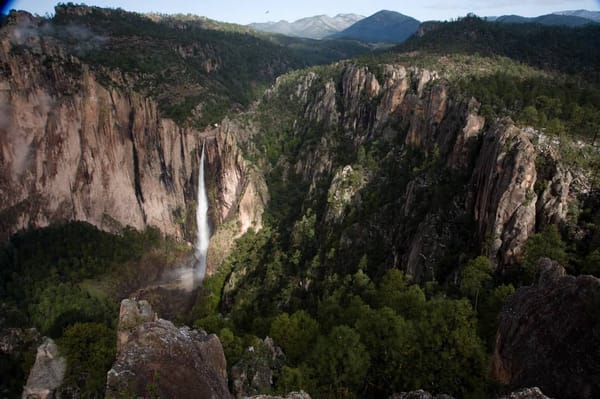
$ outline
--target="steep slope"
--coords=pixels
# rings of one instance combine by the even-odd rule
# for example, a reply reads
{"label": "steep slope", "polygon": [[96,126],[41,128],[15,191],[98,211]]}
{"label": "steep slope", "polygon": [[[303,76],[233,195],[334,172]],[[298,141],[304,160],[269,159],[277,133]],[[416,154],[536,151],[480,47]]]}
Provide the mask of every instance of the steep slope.
{"label": "steep slope", "polygon": [[[20,228],[39,227],[65,220],[84,220],[109,231],[118,231],[127,225],[141,230],[146,226],[156,226],[165,234],[190,240],[194,234],[190,224],[195,210],[195,196],[200,148],[203,142],[207,142],[208,184],[211,193],[212,223],[218,224],[234,216],[244,195],[251,192],[260,197],[262,191],[260,177],[250,178],[251,172],[248,165],[238,153],[235,140],[224,127],[203,132],[179,126],[173,120],[162,118],[157,102],[130,88],[130,75],[120,71],[104,71],[99,75],[90,67],[68,53],[60,42],[40,31],[45,21],[25,13],[11,14],[8,24],[2,28],[0,40],[2,120],[0,141],[2,172],[0,177],[2,224],[0,234],[3,240]],[[249,211],[256,216],[262,208],[255,200],[245,199],[254,205]],[[242,226],[260,223],[260,217],[251,216]]]}
{"label": "steep slope", "polygon": [[376,43],[399,43],[403,42],[416,32],[419,26],[419,21],[411,17],[392,11],[383,10],[361,20],[344,30],[331,36],[333,38],[347,38]]}
{"label": "steep slope", "polygon": [[321,39],[332,35],[345,29],[364,18],[363,16],[352,14],[339,14],[334,17],[330,17],[326,15],[322,15],[311,17],[303,18],[290,23],[286,21],[259,23],[253,23],[248,25],[258,31],[276,33],[285,35],[316,39]]}
{"label": "steep slope", "polygon": [[39,24],[44,34],[53,36],[65,43],[65,50],[92,66],[104,77],[106,68],[118,70],[126,74],[128,79],[124,84],[156,100],[163,114],[177,121],[201,127],[220,121],[227,113],[247,106],[277,75],[292,69],[354,56],[371,50],[363,45],[344,43],[335,52],[323,51],[319,42],[283,41],[265,34],[258,34],[247,27],[220,23],[197,17],[143,15],[115,9],[70,5],[58,5],[54,18]]}

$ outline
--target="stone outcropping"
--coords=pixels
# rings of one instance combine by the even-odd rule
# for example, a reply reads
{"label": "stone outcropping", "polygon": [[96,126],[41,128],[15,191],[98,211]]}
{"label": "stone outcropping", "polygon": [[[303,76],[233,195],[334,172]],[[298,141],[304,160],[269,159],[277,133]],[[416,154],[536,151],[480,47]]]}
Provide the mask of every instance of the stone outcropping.
{"label": "stone outcropping", "polygon": [[475,194],[474,218],[478,225],[478,236],[482,239],[488,241],[487,254],[491,259],[503,265],[510,265],[514,263],[528,237],[534,232],[536,219],[536,204],[537,196],[534,190],[536,179],[536,170],[535,165],[536,151],[530,140],[524,133],[509,122],[505,122],[484,137],[477,164],[474,171],[472,183]]}
{"label": "stone outcropping", "polygon": [[190,398],[231,398],[228,388],[226,361],[221,343],[216,335],[190,329],[186,327],[177,328],[171,322],[160,319],[154,320],[155,316],[147,302],[126,299],[122,303],[118,330],[119,334],[117,359],[107,374],[106,398],[135,397],[149,395],[155,397]]}
{"label": "stone outcropping", "polygon": [[498,399],[551,399],[544,394],[539,388],[535,387],[533,388],[524,388],[501,397]]}
{"label": "stone outcropping", "polygon": [[[233,366],[231,370],[232,390],[235,398],[241,399],[253,395],[270,390],[273,386],[273,374],[284,366],[285,356],[280,348],[276,346],[271,338],[267,337],[263,341],[259,341],[257,345],[247,348],[244,353],[241,360]],[[303,399],[300,397],[293,397],[289,399]]]}
{"label": "stone outcropping", "polygon": [[583,275],[576,277],[566,275],[564,268],[547,258],[539,260],[536,277],[532,286],[521,288],[508,299],[499,317],[499,327],[496,339],[493,363],[493,375],[498,382],[514,387],[537,386],[546,394],[552,397],[567,399],[575,398],[588,399],[600,397],[600,306],[600,279],[590,276]]}
{"label": "stone outcropping", "polygon": [[200,148],[205,142],[207,146],[206,181],[210,191],[211,222],[216,226],[230,219],[239,219],[236,235],[252,227],[259,229],[265,198],[265,190],[261,178],[242,157],[234,136],[222,127],[201,131],[179,126],[172,120],[163,118],[155,101],[136,92],[125,74],[117,70],[106,72],[110,82],[98,78],[93,69],[75,57],[67,54],[63,45],[51,35],[44,34],[45,21],[23,12],[12,13],[0,31],[0,241],[22,228],[45,226],[52,223],[71,220],[86,221],[104,230],[117,231],[128,225],[140,230],[150,225],[158,227],[162,233],[193,242]]}
{"label": "stone outcropping", "polygon": [[66,359],[59,354],[57,346],[52,339],[46,338],[42,344],[38,348],[35,362],[31,370],[26,384],[24,388],[22,397],[25,399],[51,399],[56,398],[56,390],[60,387],[65,375],[67,364]]}
{"label": "stone outcropping", "polygon": [[298,391],[300,392],[291,392],[285,396],[277,396],[263,395],[259,395],[247,397],[244,399],[311,399],[310,395],[307,393],[303,391]]}

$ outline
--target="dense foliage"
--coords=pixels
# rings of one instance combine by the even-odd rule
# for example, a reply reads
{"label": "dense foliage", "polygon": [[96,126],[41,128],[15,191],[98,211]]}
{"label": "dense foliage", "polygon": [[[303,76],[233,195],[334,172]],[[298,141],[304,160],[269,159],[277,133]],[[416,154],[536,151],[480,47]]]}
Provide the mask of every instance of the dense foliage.
{"label": "dense foliage", "polygon": [[[58,339],[60,352],[67,357],[68,369],[63,388],[65,394],[83,397],[98,397],[103,395],[106,373],[114,359],[116,338],[115,331],[118,312],[118,301],[107,292],[88,289],[85,283],[111,273],[128,262],[140,258],[158,245],[161,237],[157,229],[149,229],[141,233],[127,227],[120,236],[103,232],[84,222],[73,222],[15,234],[2,248],[0,254],[0,301],[3,311],[0,321],[0,329],[11,327],[36,327],[42,334]],[[32,359],[24,354],[23,359],[5,359],[13,363],[13,369],[4,376],[2,386],[11,389],[23,389],[25,375],[20,372],[21,365],[25,370],[32,365]]]}
{"label": "dense foliage", "polygon": [[490,22],[474,16],[467,16],[456,21],[448,22],[430,22],[423,27],[426,34],[413,37],[398,47],[397,51],[413,51],[434,52],[446,54],[467,53],[487,56],[501,55],[539,68],[562,71],[598,83],[600,77],[597,66],[600,62],[600,54],[597,49],[600,45],[600,25],[592,24],[578,28],[559,26],[547,26],[533,23],[511,24]]}
{"label": "dense foliage", "polygon": [[70,3],[58,6],[48,31],[66,43],[69,49],[86,63],[96,67],[106,85],[120,85],[104,67],[126,74],[127,86],[133,85],[135,89],[156,98],[164,115],[180,122],[188,122],[202,127],[220,121],[228,113],[247,106],[279,75],[289,70],[364,54],[372,49],[359,42],[343,40],[325,40],[321,41],[255,33],[243,27],[190,16],[169,16],[143,15],[118,9],[78,6]]}

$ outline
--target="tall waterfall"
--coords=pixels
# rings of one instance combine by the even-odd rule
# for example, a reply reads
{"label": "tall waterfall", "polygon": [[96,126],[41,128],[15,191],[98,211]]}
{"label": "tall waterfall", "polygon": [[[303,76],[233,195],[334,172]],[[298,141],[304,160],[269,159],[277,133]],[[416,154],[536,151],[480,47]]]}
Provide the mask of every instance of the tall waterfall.
{"label": "tall waterfall", "polygon": [[208,250],[210,230],[208,222],[208,217],[207,213],[208,209],[208,201],[205,187],[204,172],[204,162],[205,152],[203,143],[200,162],[198,183],[196,220],[197,226],[197,234],[195,246],[195,254],[197,261],[196,265],[197,275],[201,280],[205,277],[206,269],[207,250]]}

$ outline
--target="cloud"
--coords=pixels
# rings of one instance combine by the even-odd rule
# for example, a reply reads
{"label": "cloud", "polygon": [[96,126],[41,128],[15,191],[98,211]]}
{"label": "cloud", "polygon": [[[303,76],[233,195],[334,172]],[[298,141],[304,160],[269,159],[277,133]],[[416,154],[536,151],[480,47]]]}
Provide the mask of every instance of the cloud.
{"label": "cloud", "polygon": [[22,17],[11,31],[10,38],[11,44],[18,46],[25,46],[36,52],[41,51],[40,42],[51,37],[57,38],[73,52],[77,55],[81,56],[90,51],[95,50],[106,44],[109,40],[107,37],[97,34],[87,27],[75,24],[61,25],[55,25],[51,23],[32,18]]}

